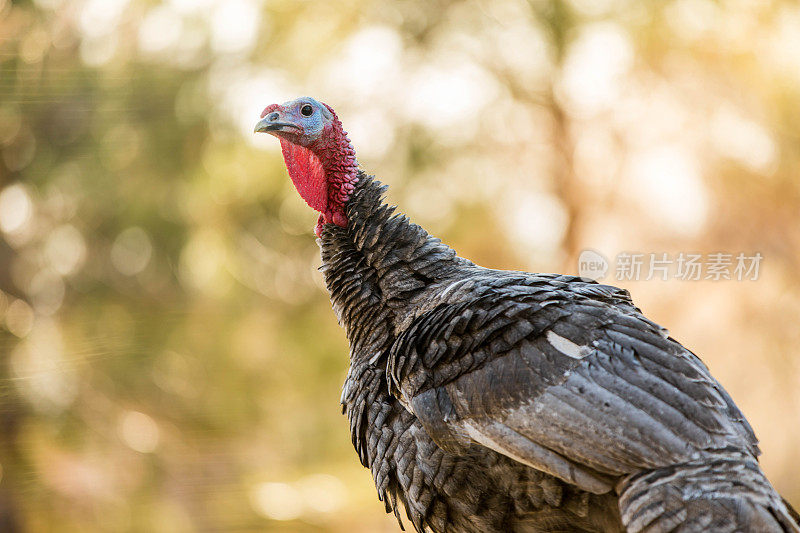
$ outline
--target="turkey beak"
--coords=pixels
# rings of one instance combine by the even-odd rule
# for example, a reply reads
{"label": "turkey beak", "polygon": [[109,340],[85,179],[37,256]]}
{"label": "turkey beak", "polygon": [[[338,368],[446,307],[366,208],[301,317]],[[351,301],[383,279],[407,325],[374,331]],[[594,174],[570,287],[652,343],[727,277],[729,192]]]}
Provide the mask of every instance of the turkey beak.
{"label": "turkey beak", "polygon": [[254,132],[265,132],[270,133],[284,131],[292,128],[298,130],[302,130],[299,126],[290,122],[280,121],[280,113],[276,112],[271,112],[263,118],[255,125]]}

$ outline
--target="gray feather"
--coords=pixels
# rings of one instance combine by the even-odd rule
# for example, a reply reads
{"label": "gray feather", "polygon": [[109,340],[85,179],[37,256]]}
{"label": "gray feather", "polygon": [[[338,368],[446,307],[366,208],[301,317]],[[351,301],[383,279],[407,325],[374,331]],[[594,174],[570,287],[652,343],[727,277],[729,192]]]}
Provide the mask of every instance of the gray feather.
{"label": "gray feather", "polygon": [[381,500],[400,519],[400,503],[416,531],[453,532],[558,531],[800,531],[788,505],[783,502],[759,468],[757,440],[745,418],[703,363],[636,308],[626,291],[571,276],[490,270],[472,264],[383,203],[384,186],[362,173],[347,206],[348,227],[326,224],[320,241],[325,277],[335,312],[350,339],[351,365],[341,398],[361,463],[371,471]]}

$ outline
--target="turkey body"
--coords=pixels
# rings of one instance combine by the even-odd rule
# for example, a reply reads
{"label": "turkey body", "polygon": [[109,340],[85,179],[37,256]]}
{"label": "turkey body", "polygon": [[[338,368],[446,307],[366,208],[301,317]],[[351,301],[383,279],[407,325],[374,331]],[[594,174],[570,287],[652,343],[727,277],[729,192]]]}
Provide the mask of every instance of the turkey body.
{"label": "turkey body", "polygon": [[636,308],[625,290],[568,276],[484,269],[463,258],[383,203],[384,186],[361,172],[347,206],[348,227],[326,224],[320,238],[324,274],[334,310],[350,341],[350,367],[341,398],[360,460],[372,473],[381,501],[401,519],[401,504],[416,531],[452,532],[617,531],[799,531],[793,510],[778,495],[759,468],[757,440],[745,418],[703,363]]}

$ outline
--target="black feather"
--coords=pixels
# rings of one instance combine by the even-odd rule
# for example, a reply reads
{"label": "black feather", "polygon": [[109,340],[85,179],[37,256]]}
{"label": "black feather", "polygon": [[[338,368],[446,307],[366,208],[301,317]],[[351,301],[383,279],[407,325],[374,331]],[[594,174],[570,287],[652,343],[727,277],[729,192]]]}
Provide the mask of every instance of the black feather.
{"label": "black feather", "polygon": [[398,501],[404,505],[408,520],[418,532],[593,531],[800,531],[790,509],[771,486],[757,464],[757,441],[746,419],[702,362],[636,308],[625,290],[571,276],[489,270],[474,265],[382,202],[386,187],[362,173],[347,205],[348,227],[326,224],[321,237],[323,268],[333,307],[349,338],[351,365],[341,398],[361,462],[372,472],[380,499],[400,519]]}

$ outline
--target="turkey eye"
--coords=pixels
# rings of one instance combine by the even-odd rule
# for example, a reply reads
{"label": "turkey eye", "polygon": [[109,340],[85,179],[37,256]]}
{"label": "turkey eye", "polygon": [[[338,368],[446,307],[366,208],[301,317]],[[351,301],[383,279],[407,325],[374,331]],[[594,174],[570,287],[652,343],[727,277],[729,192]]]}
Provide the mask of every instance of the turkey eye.
{"label": "turkey eye", "polygon": [[313,109],[311,105],[307,104],[306,104],[302,106],[300,111],[303,116],[311,116],[313,113]]}

